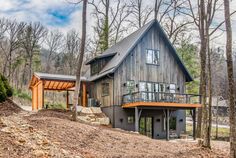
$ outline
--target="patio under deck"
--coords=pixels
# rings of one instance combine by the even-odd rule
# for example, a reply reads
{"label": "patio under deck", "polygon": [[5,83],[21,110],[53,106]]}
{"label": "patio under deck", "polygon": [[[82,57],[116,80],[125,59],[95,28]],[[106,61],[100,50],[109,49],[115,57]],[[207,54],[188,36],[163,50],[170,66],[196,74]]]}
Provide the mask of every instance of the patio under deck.
{"label": "patio under deck", "polygon": [[136,93],[127,94],[122,97],[123,101],[122,108],[134,108],[135,112],[135,131],[139,132],[139,122],[141,114],[143,109],[154,109],[158,108],[163,109],[164,112],[167,119],[166,120],[166,125],[167,129],[166,134],[166,140],[169,140],[169,124],[170,112],[173,108],[174,110],[179,109],[187,109],[192,110],[193,124],[193,138],[196,139],[196,109],[202,107],[201,102],[201,97],[200,95],[190,94],[168,93],[164,92],[134,92]]}

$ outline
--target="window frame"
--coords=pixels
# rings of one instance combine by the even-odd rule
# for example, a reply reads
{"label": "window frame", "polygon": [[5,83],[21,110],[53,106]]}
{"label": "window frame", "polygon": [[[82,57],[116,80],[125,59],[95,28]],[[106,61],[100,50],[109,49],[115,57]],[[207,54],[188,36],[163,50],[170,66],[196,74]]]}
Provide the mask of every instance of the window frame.
{"label": "window frame", "polygon": [[[102,88],[102,92],[101,93],[102,97],[107,96],[111,95],[110,94],[110,88],[109,90],[110,85],[109,82],[103,82],[101,88]],[[104,88],[107,88],[105,92],[104,89]]]}
{"label": "window frame", "polygon": [[[146,49],[145,57],[146,63],[146,64],[150,65],[154,65],[159,66],[160,64],[160,50],[158,49]],[[148,62],[148,55],[149,51],[152,51],[152,60],[151,58],[152,62]],[[155,54],[156,54],[158,58],[157,62],[154,61]]]}
{"label": "window frame", "polygon": [[134,116],[128,116],[127,119],[127,123],[130,124],[134,124],[135,120]]}

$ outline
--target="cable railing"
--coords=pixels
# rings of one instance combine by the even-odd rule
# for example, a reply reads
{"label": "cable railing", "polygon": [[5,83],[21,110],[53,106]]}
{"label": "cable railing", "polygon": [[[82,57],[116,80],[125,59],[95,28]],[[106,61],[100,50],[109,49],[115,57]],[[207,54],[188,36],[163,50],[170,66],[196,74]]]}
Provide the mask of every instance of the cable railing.
{"label": "cable railing", "polygon": [[193,94],[183,94],[177,93],[159,92],[158,92],[140,91],[138,92],[129,93],[124,95],[123,94],[122,100],[123,104],[137,102],[161,102],[178,103],[195,104],[200,104],[201,102],[201,95]]}

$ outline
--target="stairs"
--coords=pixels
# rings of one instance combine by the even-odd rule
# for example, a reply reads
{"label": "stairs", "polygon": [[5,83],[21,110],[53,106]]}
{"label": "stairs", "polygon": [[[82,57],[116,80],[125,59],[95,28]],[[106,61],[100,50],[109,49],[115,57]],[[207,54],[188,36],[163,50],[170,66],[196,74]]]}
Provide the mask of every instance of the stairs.
{"label": "stairs", "polygon": [[80,122],[88,123],[94,125],[109,125],[110,123],[110,119],[102,112],[100,107],[86,107],[78,106],[78,120],[82,121]]}

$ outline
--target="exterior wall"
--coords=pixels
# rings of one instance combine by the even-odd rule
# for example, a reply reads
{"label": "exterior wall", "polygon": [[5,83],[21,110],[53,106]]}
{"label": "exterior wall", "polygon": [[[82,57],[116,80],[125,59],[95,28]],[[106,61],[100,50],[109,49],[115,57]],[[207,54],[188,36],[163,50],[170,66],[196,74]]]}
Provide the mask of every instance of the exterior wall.
{"label": "exterior wall", "polygon": [[[122,107],[118,106],[115,106],[111,107],[106,107],[102,108],[102,111],[110,118],[111,122],[115,128],[119,128],[130,131],[135,131],[135,125],[133,122],[132,124],[128,123],[128,116],[134,116],[134,109],[123,109]],[[158,139],[163,139],[166,137],[166,133],[164,130],[164,114],[162,109],[154,109],[156,110],[150,109],[143,109],[141,114],[141,118],[143,116],[153,117],[153,138]],[[175,110],[171,111],[171,116],[175,116],[176,118],[176,131],[175,131],[178,136],[180,136],[181,132],[186,131],[186,126],[185,128],[186,121],[185,110]],[[113,115],[113,111],[114,113],[115,111],[114,116]],[[113,121],[113,116],[115,118]],[[114,107],[115,109],[112,108]],[[182,120],[184,121],[179,121]],[[115,119],[115,123],[114,121]]]}
{"label": "exterior wall", "polygon": [[[126,94],[126,87],[122,86],[124,82],[125,84],[127,80],[134,80],[136,85],[140,82],[138,81],[156,82],[173,83],[179,86],[180,88],[179,92],[184,94],[185,90],[185,77],[182,71],[164,41],[164,37],[161,37],[156,27],[152,27],[129,54],[121,64],[114,74],[114,105],[121,105],[122,95]],[[160,65],[158,66],[156,65],[146,64],[146,49],[155,49],[160,50]],[[138,88],[136,87],[135,91],[138,91]]]}
{"label": "exterior wall", "polygon": [[[112,77],[108,78],[108,77],[106,78],[101,79],[103,80],[99,80],[95,82],[94,83],[94,89],[95,93],[94,94],[96,99],[101,102],[101,107],[104,107],[113,105],[113,79]],[[103,82],[109,83],[109,95],[105,96],[102,95],[102,83],[105,83]]]}

